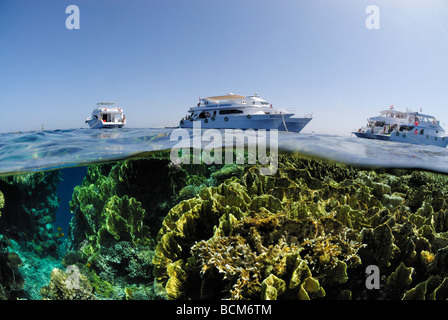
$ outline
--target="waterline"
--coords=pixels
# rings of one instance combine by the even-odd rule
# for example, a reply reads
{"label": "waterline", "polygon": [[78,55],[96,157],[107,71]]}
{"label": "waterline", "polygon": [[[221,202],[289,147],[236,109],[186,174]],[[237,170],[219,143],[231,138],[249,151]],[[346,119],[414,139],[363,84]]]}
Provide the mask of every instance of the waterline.
{"label": "waterline", "polygon": [[[170,136],[170,141],[178,142],[171,148],[170,155],[172,163],[177,165],[181,164],[222,164],[224,159],[224,164],[245,164],[247,159],[247,164],[256,164],[258,159],[259,165],[263,165],[260,169],[261,175],[272,175],[276,173],[278,169],[278,131],[275,129],[269,130],[261,129],[257,130],[251,129],[225,129],[221,131],[217,129],[206,129],[202,130],[200,122],[193,123],[192,138],[190,135],[190,131],[180,128],[173,130]],[[245,152],[247,148],[247,157],[245,157]],[[193,153],[191,158],[191,148]]]}

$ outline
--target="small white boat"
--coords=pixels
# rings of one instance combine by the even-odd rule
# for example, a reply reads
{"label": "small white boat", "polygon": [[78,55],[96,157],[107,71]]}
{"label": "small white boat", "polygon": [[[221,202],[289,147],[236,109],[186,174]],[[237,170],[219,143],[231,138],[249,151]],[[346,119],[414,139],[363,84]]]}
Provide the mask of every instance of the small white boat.
{"label": "small white boat", "polygon": [[312,119],[310,115],[293,119],[294,112],[274,108],[270,103],[262,99],[256,94],[252,96],[244,96],[228,93],[227,95],[202,98],[196,106],[189,109],[187,116],[180,120],[179,126],[183,128],[192,128],[195,122],[201,122],[201,128],[230,129],[276,129],[280,131],[300,132]]}
{"label": "small white boat", "polygon": [[381,111],[379,116],[369,118],[366,126],[353,133],[359,138],[363,138],[408,143],[426,145],[431,145],[446,148],[448,144],[448,136],[438,120],[433,116],[411,111],[399,111],[390,106],[390,109]]}
{"label": "small white boat", "polygon": [[117,106],[117,104],[113,102],[98,102],[95,108],[92,112],[91,116],[86,119],[85,123],[87,123],[90,128],[100,129],[101,128],[122,128],[126,123],[126,118],[123,113],[123,109]]}

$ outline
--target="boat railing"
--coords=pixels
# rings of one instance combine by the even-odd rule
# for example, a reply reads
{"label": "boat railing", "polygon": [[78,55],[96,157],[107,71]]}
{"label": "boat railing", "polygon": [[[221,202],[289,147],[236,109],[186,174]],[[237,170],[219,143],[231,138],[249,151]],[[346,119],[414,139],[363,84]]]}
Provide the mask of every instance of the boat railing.
{"label": "boat railing", "polygon": [[274,111],[270,113],[279,114],[288,114],[292,113],[295,114],[296,112],[296,110],[292,109],[281,108],[277,108],[273,107],[274,108],[268,108],[273,110]]}

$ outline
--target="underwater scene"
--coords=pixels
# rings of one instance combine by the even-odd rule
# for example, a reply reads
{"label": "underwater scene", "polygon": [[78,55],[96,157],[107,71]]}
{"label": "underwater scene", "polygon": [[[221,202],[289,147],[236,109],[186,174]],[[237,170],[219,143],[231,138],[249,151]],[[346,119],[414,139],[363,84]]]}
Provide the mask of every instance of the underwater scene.
{"label": "underwater scene", "polygon": [[0,134],[0,299],[5,300],[382,300],[444,300],[448,298],[448,201],[447,150],[441,148],[335,136],[278,132],[277,168],[274,174],[262,175],[260,163],[172,163],[170,151],[176,141],[170,139],[171,129],[127,129],[100,131],[82,129]]}

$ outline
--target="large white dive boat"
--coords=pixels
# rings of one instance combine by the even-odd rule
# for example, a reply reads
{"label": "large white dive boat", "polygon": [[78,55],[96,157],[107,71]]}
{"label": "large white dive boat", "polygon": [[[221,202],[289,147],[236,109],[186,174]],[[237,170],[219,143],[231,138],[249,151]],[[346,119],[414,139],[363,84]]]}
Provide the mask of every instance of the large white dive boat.
{"label": "large white dive boat", "polygon": [[87,123],[90,128],[100,129],[101,128],[119,128],[123,127],[126,123],[126,118],[123,113],[123,109],[118,107],[116,103],[112,102],[100,102],[96,104],[96,108],[92,112],[91,116],[86,119],[85,123]]}
{"label": "large white dive boat", "polygon": [[262,99],[256,94],[252,96],[244,96],[228,93],[227,95],[202,98],[195,107],[191,107],[188,111],[189,114],[181,120],[179,126],[183,128],[192,128],[194,123],[199,121],[202,128],[231,129],[277,129],[281,131],[300,132],[308,123],[312,119],[311,115],[298,118],[293,118],[294,112],[274,108],[270,103]]}
{"label": "large white dive boat", "polygon": [[359,138],[375,139],[415,144],[432,145],[445,148],[448,144],[448,137],[441,126],[439,121],[433,116],[407,110],[403,112],[390,107],[390,109],[381,111],[379,116],[369,118],[366,126],[353,133]]}

